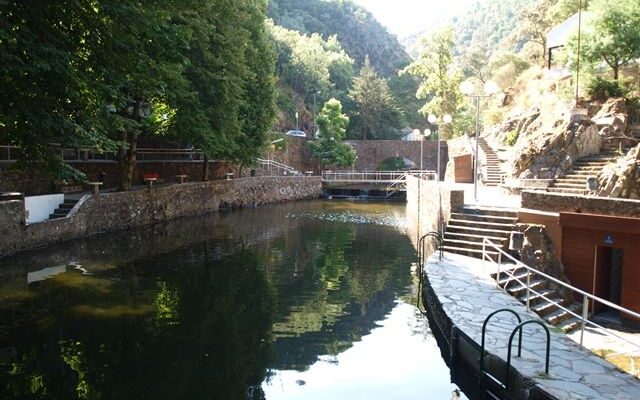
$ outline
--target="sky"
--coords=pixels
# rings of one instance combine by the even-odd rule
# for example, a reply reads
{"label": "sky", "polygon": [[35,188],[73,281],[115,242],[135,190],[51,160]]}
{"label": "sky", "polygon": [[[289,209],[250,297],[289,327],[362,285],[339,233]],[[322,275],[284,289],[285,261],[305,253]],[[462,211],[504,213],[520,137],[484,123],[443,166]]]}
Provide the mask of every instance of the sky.
{"label": "sky", "polygon": [[446,22],[472,4],[477,0],[353,0],[358,4],[366,8],[392,33],[400,37],[404,37],[421,31],[433,24],[441,24]]}

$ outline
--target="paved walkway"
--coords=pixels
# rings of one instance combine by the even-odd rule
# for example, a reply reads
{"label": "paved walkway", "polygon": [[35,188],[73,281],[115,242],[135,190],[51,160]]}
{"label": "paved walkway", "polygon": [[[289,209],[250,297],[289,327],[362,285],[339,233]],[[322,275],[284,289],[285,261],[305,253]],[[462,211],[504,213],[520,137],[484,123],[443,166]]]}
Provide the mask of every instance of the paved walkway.
{"label": "paved walkway", "polygon": [[[546,339],[542,328],[530,325],[525,328],[523,335],[522,358],[512,357],[512,365],[522,373],[535,381],[540,388],[560,399],[640,400],[640,380],[617,369],[613,365],[581,347],[564,334],[551,328],[551,353],[550,376],[546,378],[541,374],[544,370],[544,359]],[[523,320],[534,319],[542,321],[536,314],[527,311],[524,305],[497,287],[495,282],[483,268],[481,260],[445,252],[445,256],[441,262],[435,255],[428,259],[425,270],[432,288],[443,306],[443,309],[455,325],[479,344],[481,340],[481,331],[484,320],[489,313],[501,308],[509,308],[517,312]],[[503,313],[495,316],[489,324],[487,330],[486,347],[489,352],[506,360],[508,338],[516,322],[513,316]],[[515,345],[511,355],[518,354]]]}

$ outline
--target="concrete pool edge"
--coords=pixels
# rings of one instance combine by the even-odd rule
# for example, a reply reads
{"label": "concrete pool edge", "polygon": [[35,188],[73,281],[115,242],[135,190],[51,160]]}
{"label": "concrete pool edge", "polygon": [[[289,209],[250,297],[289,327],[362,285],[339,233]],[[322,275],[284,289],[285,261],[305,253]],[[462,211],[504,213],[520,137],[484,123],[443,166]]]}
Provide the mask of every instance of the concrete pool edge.
{"label": "concrete pool edge", "polygon": [[[449,349],[443,349],[444,356],[448,356],[452,375],[456,375],[458,369],[463,369],[480,384],[479,358],[480,354],[481,328],[485,317],[491,312],[505,307],[516,311],[523,321],[532,319],[541,320],[535,314],[528,312],[523,305],[500,289],[482,270],[482,261],[446,252],[442,262],[434,255],[427,260],[424,271],[423,301],[433,323],[432,330],[438,330]],[[640,399],[640,381],[590,352],[581,348],[563,333],[552,330],[551,370],[548,377],[544,375],[543,359],[544,337],[525,330],[523,334],[523,358],[513,357],[509,377],[511,383],[507,397],[515,400],[536,399]],[[485,368],[504,382],[506,374],[506,352],[508,335],[516,324],[509,315],[505,315],[488,324]]]}

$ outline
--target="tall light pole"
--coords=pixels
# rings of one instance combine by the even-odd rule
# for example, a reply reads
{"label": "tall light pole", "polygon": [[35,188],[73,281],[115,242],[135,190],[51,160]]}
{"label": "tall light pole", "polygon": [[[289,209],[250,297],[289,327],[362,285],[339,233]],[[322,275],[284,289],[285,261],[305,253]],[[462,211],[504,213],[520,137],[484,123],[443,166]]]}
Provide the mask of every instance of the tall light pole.
{"label": "tall light pole", "polygon": [[313,129],[313,137],[317,137],[317,123],[316,102],[316,94],[320,95],[321,93],[321,91],[317,91],[316,93],[314,90],[313,97],[313,124],[314,122]]}
{"label": "tall light pole", "polygon": [[[439,181],[441,180],[440,169],[441,160],[440,157],[440,141],[439,126],[436,124],[437,120],[437,116],[433,114],[429,114],[428,119],[429,123],[434,127],[437,134],[437,164],[436,168],[437,180]],[[444,124],[448,124],[452,122],[452,118],[450,114],[445,114],[442,119]],[[431,134],[431,130],[425,128],[425,136],[429,136]],[[427,135],[427,131],[429,132]]]}
{"label": "tall light pole", "polygon": [[496,83],[492,81],[487,81],[484,85],[482,93],[478,93],[474,84],[469,81],[465,81],[460,86],[460,90],[463,95],[473,98],[475,102],[476,112],[475,150],[474,163],[474,202],[478,201],[477,191],[479,152],[480,115],[480,99],[483,98],[489,97],[498,91],[498,87]]}
{"label": "tall light pole", "polygon": [[421,146],[420,149],[420,176],[422,175],[423,167],[423,146],[424,138],[420,135],[420,131],[418,129],[414,129],[412,133],[413,133],[414,137],[416,136],[420,137]]}

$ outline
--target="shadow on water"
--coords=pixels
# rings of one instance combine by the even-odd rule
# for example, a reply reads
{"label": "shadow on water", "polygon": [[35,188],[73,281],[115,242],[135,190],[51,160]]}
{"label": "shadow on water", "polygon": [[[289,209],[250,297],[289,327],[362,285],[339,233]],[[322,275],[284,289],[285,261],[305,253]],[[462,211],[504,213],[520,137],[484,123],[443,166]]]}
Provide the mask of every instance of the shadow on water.
{"label": "shadow on water", "polygon": [[[410,266],[416,256],[405,231],[404,207],[390,204],[354,204],[350,202],[309,202],[257,209],[216,213],[141,229],[80,240],[16,256],[0,262],[0,399],[265,399],[264,385],[276,371],[307,371],[320,360],[338,356],[371,337],[397,313],[402,298],[410,295],[411,279]],[[411,323],[416,317],[410,317],[399,324]]]}

